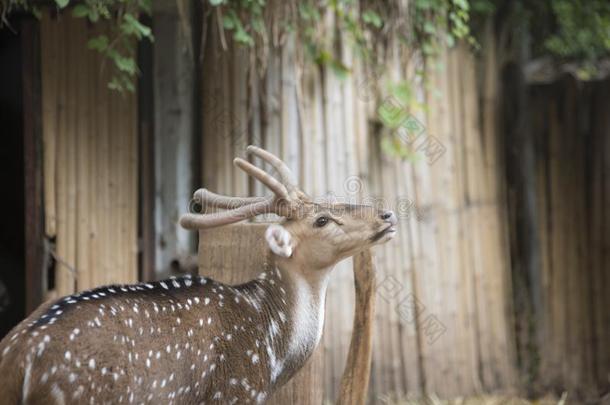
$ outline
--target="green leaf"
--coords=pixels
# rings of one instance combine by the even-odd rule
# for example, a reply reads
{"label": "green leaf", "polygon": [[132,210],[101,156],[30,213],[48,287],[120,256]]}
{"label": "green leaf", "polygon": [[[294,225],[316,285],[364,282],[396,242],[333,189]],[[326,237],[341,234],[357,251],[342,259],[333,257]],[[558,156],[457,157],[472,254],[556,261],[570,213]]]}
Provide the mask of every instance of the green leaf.
{"label": "green leaf", "polygon": [[98,21],[100,15],[97,9],[91,9],[88,17],[90,21],[94,23]]}
{"label": "green leaf", "polygon": [[338,79],[345,80],[350,73],[350,69],[346,66],[340,61],[336,59],[333,58],[333,59],[330,64],[330,67],[335,74],[340,78]]}
{"label": "green leaf", "polygon": [[453,48],[455,45],[455,38],[453,35],[449,34],[447,34],[446,37],[446,43],[449,48]]}
{"label": "green leaf", "polygon": [[406,81],[402,81],[391,84],[390,89],[392,96],[394,96],[399,103],[406,106],[410,106],[414,98],[413,91],[410,84]]}
{"label": "green leaf", "polygon": [[123,17],[124,23],[121,28],[128,34],[135,34],[139,38],[143,37],[150,38],[152,33],[151,28],[146,26],[141,23],[130,13],[126,13]]}
{"label": "green leaf", "polygon": [[436,34],[436,28],[434,24],[429,21],[425,21],[423,27],[425,33],[433,35]]}
{"label": "green leaf", "polygon": [[69,4],[69,0],[55,0],[55,2],[59,8],[64,8]]}
{"label": "green leaf", "polygon": [[151,15],[152,13],[152,0],[141,0],[139,1],[140,9],[143,11],[148,15]]}
{"label": "green leaf", "polygon": [[209,0],[209,3],[213,6],[219,6],[226,3],[224,2],[227,0]]}
{"label": "green leaf", "polygon": [[404,105],[395,97],[391,96],[383,100],[379,106],[377,110],[378,116],[380,120],[387,128],[394,129],[399,127],[404,121],[408,115]]}
{"label": "green leaf", "polygon": [[127,90],[127,91],[132,93],[135,91],[135,87],[133,81],[127,78],[125,79],[125,83],[124,85]]}
{"label": "green leaf", "polygon": [[324,66],[330,63],[333,59],[333,58],[332,54],[328,51],[324,49],[320,49],[315,57],[315,62],[319,64]]}
{"label": "green leaf", "polygon": [[459,8],[467,11],[469,9],[469,5],[467,0],[453,0],[453,4],[457,7]]}
{"label": "green leaf", "polygon": [[239,27],[237,27],[237,29],[234,35],[234,39],[239,43],[244,44],[242,45],[253,46],[254,44],[254,40],[243,28]]}
{"label": "green leaf", "polygon": [[422,44],[422,50],[425,56],[429,56],[434,55],[436,54],[438,49],[430,42],[426,42]]}
{"label": "green leaf", "polygon": [[135,60],[133,58],[121,56],[120,55],[113,58],[116,66],[119,70],[127,73],[131,75],[135,75],[137,68]]}
{"label": "green leaf", "polygon": [[318,10],[312,5],[305,2],[306,3],[299,3],[299,12],[300,18],[304,20],[305,21],[314,21],[319,20],[320,16]]}
{"label": "green leaf", "polygon": [[434,8],[433,1],[429,0],[416,0],[415,3],[415,7],[421,10],[428,10]]}
{"label": "green leaf", "polygon": [[378,14],[373,11],[369,10],[368,10],[363,13],[362,18],[365,23],[373,26],[376,28],[381,28],[383,24],[381,18]]}
{"label": "green leaf", "polygon": [[107,49],[109,42],[108,37],[104,35],[100,35],[98,36],[93,38],[89,40],[87,45],[89,49],[97,50],[99,52],[103,52]]}
{"label": "green leaf", "polygon": [[85,17],[89,15],[90,11],[89,7],[83,4],[78,4],[73,8],[72,13],[73,16],[79,18]]}
{"label": "green leaf", "polygon": [[223,26],[225,29],[232,30],[236,27],[236,23],[235,22],[233,16],[229,15],[224,15],[222,20],[223,22]]}
{"label": "green leaf", "polygon": [[39,7],[33,6],[32,5],[32,10],[31,8],[32,13],[35,17],[36,19],[40,20],[42,17],[42,13]]}
{"label": "green leaf", "polygon": [[[256,19],[252,21],[252,26],[254,30],[260,34],[263,34],[265,30],[265,28],[264,21],[261,19]],[[287,27],[287,30],[289,30],[289,27]]]}
{"label": "green leaf", "polygon": [[108,84],[108,88],[116,91],[121,92],[124,90],[122,85],[117,77],[113,77],[109,83]]}
{"label": "green leaf", "polygon": [[390,156],[396,156],[396,152],[394,148],[394,146],[390,137],[386,136],[383,136],[381,140],[381,148],[384,153]]}

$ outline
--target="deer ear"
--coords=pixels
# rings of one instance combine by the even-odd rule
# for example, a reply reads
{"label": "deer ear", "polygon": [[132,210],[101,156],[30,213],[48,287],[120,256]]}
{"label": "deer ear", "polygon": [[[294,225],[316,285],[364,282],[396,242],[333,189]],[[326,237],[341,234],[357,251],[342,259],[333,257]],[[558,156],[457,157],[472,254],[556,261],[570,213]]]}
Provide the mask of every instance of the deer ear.
{"label": "deer ear", "polygon": [[294,242],[292,236],[289,231],[280,225],[274,224],[268,227],[265,233],[265,237],[268,244],[272,252],[279,256],[288,258],[292,255],[293,251],[293,244]]}

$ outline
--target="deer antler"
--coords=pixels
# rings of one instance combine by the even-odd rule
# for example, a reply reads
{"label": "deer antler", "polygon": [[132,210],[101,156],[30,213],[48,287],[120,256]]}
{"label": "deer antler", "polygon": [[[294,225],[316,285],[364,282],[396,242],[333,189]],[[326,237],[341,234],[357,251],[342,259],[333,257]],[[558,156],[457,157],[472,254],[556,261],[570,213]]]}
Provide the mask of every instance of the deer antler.
{"label": "deer antler", "polygon": [[264,160],[274,167],[280,176],[281,181],[286,187],[288,192],[292,193],[299,190],[298,189],[292,172],[286,164],[280,159],[274,155],[265,150],[255,146],[251,145],[247,147],[247,151],[255,155]]}
{"label": "deer antler", "polygon": [[299,190],[295,183],[293,174],[286,164],[276,156],[265,150],[252,145],[247,148],[248,152],[253,154],[267,162],[278,172],[280,180],[245,160],[240,158],[234,158],[234,164],[245,172],[259,181],[272,191],[275,195],[267,197],[233,197],[216,194],[205,189],[197,190],[194,195],[194,200],[202,204],[229,210],[227,211],[204,214],[189,213],[182,216],[179,222],[183,227],[189,229],[216,227],[233,223],[262,214],[271,213],[286,217],[290,217],[302,202],[308,200],[306,194]]}
{"label": "deer antler", "polygon": [[226,209],[234,209],[246,205],[259,202],[265,200],[265,197],[233,197],[220,195],[212,192],[204,188],[196,190],[193,197],[195,201],[199,203],[203,206],[208,206]]}

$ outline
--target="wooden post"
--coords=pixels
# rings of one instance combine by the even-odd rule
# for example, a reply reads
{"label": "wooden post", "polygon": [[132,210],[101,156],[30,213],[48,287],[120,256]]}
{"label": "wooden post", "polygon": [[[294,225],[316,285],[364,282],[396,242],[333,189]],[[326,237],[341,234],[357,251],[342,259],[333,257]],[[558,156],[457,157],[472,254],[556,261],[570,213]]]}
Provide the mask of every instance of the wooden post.
{"label": "wooden post", "polygon": [[354,257],[354,264],[355,304],[353,328],[348,356],[341,382],[338,404],[343,405],[362,405],[366,403],[371,366],[373,331],[375,308],[375,292],[376,278],[371,251],[367,249]]}

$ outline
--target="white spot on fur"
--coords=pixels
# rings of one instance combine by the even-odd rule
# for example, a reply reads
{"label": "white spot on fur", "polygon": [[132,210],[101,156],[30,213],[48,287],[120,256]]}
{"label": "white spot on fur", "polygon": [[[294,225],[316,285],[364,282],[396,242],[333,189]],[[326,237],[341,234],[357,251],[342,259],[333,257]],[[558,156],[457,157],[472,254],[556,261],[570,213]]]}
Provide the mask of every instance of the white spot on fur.
{"label": "white spot on fur", "polygon": [[29,360],[28,361],[27,365],[25,369],[23,384],[22,389],[22,394],[23,402],[27,404],[27,399],[29,392],[31,380],[32,362],[33,361]]}
{"label": "white spot on fur", "polygon": [[65,405],[65,397],[64,393],[59,387],[57,384],[53,384],[51,391],[51,395],[55,400],[55,404],[58,405]]}

